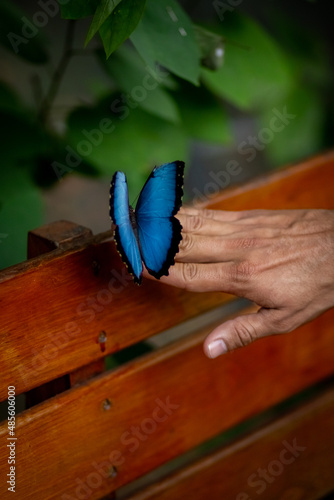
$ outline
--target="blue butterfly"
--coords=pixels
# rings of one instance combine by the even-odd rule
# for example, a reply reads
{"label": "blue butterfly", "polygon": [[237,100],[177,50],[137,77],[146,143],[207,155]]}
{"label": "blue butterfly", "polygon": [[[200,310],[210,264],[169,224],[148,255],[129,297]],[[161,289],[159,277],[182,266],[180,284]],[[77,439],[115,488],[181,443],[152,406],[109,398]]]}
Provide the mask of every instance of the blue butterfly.
{"label": "blue butterfly", "polygon": [[140,194],[135,211],[129,204],[127,183],[125,173],[118,171],[114,174],[110,189],[110,217],[116,227],[114,237],[119,252],[129,271],[133,276],[136,283],[141,284],[143,268],[143,261],[149,273],[159,280],[162,275],[168,275],[169,267],[174,264],[174,258],[182,238],[181,233],[182,227],[179,221],[174,216],[182,205],[184,162],[180,161],[175,161],[154,168],[147,180]]}

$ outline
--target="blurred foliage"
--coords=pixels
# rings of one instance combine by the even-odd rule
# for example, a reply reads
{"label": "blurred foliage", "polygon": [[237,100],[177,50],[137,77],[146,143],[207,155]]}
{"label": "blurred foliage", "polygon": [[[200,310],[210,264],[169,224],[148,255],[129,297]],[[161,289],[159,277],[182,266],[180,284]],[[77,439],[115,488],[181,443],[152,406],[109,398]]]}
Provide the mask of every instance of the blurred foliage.
{"label": "blurred foliage", "polygon": [[[33,84],[36,103],[29,106],[3,79],[0,83],[0,112],[2,120],[2,163],[0,174],[0,268],[25,259],[27,231],[43,223],[42,190],[51,186],[66,175],[73,174],[111,176],[116,169],[127,171],[131,198],[135,196],[152,166],[177,159],[187,160],[191,140],[233,146],[232,117],[243,112],[256,118],[259,130],[269,125],[273,108],[281,110],[285,107],[297,117],[267,144],[264,152],[270,165],[274,166],[297,160],[327,147],[332,78],[326,44],[303,27],[297,26],[282,9],[271,17],[270,31],[237,9],[229,8],[221,20],[215,13],[211,23],[199,24],[177,0],[70,0],[65,3],[48,2],[49,10],[37,16],[40,6],[31,18],[10,0],[0,0],[0,43],[8,51],[15,66],[18,58],[34,68],[36,77]],[[92,97],[92,104],[71,106],[62,127],[57,127],[53,119],[53,106],[68,65],[78,52],[73,46],[75,25],[88,16],[91,20],[84,43],[94,54],[106,77],[107,85],[103,82]],[[63,20],[62,41],[64,46],[61,58],[44,92],[39,80],[39,72],[49,68],[53,53],[47,38],[48,15],[52,18],[60,9]]]}

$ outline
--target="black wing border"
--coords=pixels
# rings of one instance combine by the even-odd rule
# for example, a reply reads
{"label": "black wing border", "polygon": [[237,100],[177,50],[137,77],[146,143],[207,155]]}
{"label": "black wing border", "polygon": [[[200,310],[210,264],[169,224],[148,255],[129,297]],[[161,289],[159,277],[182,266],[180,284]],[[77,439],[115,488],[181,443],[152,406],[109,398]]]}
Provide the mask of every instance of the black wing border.
{"label": "black wing border", "polygon": [[[175,256],[179,250],[179,245],[182,239],[182,226],[179,220],[174,217],[182,206],[184,176],[185,162],[177,160],[169,163],[176,164],[175,187],[175,193],[176,191],[174,206],[169,219],[172,224],[172,234],[173,234],[170,246],[165,260],[158,272],[149,269],[146,265],[142,254],[142,259],[149,273],[157,279],[159,279],[163,276],[168,276],[170,267],[175,264]],[[157,170],[167,165],[165,164],[154,168],[147,180],[142,190],[144,190],[145,186],[154,175]],[[140,247],[140,241],[139,243],[139,249]]]}
{"label": "black wing border", "polygon": [[[114,239],[116,246],[117,251],[121,258],[123,262],[126,266],[128,271],[132,276],[135,283],[141,286],[142,280],[142,271],[138,279],[122,245],[118,226],[115,221],[114,208],[114,193],[117,174],[121,171],[118,171],[114,173],[112,180],[110,184],[109,210],[109,214],[112,222],[115,227],[114,232]],[[135,234],[136,241],[139,247],[138,239]],[[126,182],[127,182],[126,176],[124,173]],[[141,256],[141,250],[140,253]]]}

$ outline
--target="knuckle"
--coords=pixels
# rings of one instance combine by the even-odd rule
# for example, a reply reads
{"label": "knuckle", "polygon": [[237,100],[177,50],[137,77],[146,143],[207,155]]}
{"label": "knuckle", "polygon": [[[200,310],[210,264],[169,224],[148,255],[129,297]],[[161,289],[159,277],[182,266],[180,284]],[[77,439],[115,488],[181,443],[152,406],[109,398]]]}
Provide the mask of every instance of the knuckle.
{"label": "knuckle", "polygon": [[203,224],[205,219],[214,219],[215,215],[215,211],[210,209],[204,208],[200,208],[202,209],[198,210],[197,215],[202,218],[202,224]]}
{"label": "knuckle", "polygon": [[197,231],[201,229],[203,225],[203,218],[199,215],[192,215],[189,219],[189,227],[190,231]]}
{"label": "knuckle", "polygon": [[189,253],[193,248],[194,246],[194,240],[191,235],[187,234],[189,233],[185,233],[182,235],[182,239],[179,246],[180,251],[185,255]]}
{"label": "knuckle", "polygon": [[234,325],[234,331],[233,333],[236,339],[237,339],[237,343],[239,347],[245,346],[253,342],[257,337],[257,333],[251,323],[246,323],[243,321],[236,321]]}
{"label": "knuckle", "polygon": [[249,238],[245,237],[247,238],[240,238],[236,240],[235,241],[235,246],[236,248],[247,249],[255,247],[257,244],[257,240],[254,238]]}
{"label": "knuckle", "polygon": [[214,217],[214,213],[213,210],[207,209],[203,209],[202,212],[203,217],[208,218],[212,218]]}
{"label": "knuckle", "polygon": [[198,269],[195,263],[184,263],[182,267],[182,279],[184,286],[187,290],[191,290],[193,287],[195,282],[198,275]]}
{"label": "knuckle", "polygon": [[232,269],[232,274],[233,274],[232,278],[236,284],[243,284],[248,282],[252,276],[256,273],[256,267],[252,262],[248,260],[249,261],[241,261],[235,264],[233,268]]}

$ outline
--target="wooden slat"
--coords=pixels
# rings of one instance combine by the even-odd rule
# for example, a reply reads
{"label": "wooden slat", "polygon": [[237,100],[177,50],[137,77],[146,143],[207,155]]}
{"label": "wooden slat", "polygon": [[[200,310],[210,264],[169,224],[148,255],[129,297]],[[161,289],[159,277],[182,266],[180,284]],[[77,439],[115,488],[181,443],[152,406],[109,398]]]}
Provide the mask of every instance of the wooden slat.
{"label": "wooden slat", "polygon": [[[36,257],[49,252],[57,248],[61,248],[68,245],[81,240],[85,241],[86,238],[92,236],[91,230],[82,226],[66,221],[57,221],[41,227],[35,230],[29,231],[28,236],[28,246],[27,250],[28,258]],[[71,380],[69,374],[62,377],[51,380],[45,384],[31,390],[26,393],[26,408],[33,406],[71,387]],[[102,362],[99,366],[99,373],[105,370]]]}
{"label": "wooden slat", "polygon": [[269,175],[265,175],[243,185],[226,189],[209,201],[210,209],[236,210],[267,208],[273,209],[314,208],[334,208],[333,186],[334,178],[334,152],[329,152],[291,167],[287,167],[276,171]]}
{"label": "wooden slat", "polygon": [[[0,361],[2,369],[2,383],[0,387],[0,401],[5,397],[6,386],[15,384],[18,394],[67,373],[158,332],[170,327],[226,301],[228,297],[218,293],[202,294],[189,293],[147,280],[141,287],[135,285],[123,266],[112,242],[105,242],[97,245],[91,244],[86,248],[73,252],[62,254],[52,260],[40,261],[39,266],[2,283],[0,288],[1,326]],[[106,332],[107,337],[104,353],[98,339],[102,331]],[[99,275],[95,270],[94,263],[98,263]],[[135,324],[132,318],[141,318]]]}
{"label": "wooden slat", "polygon": [[[91,363],[104,356],[206,311],[229,299],[227,295],[216,293],[195,294],[147,281],[140,288],[133,285],[123,267],[111,241],[100,243],[105,235],[94,238],[87,236],[84,243],[66,251],[59,250],[0,272],[0,305],[1,309],[0,360],[2,371],[2,383],[0,389],[0,400],[4,399],[6,386],[14,383],[18,394]],[[280,171],[243,187],[231,189],[207,205],[227,209],[313,207],[334,208],[334,199],[332,195],[334,154],[311,160],[303,164]],[[102,354],[98,338],[102,330],[107,334],[106,349]],[[132,318],[141,318],[134,326]]]}
{"label": "wooden slat", "polygon": [[[17,419],[17,480],[17,497],[38,500],[77,498],[78,489],[91,490],[89,499],[96,499],[138,477],[222,431],[318,381],[332,374],[334,365],[334,309],[286,336],[274,336],[260,340],[244,348],[214,360],[206,359],[202,350],[203,333],[185,339],[121,367],[115,371],[101,375],[77,388],[72,389],[19,415]],[[1,449],[0,470],[7,470],[7,450]],[[96,467],[103,462],[110,475],[98,473]],[[5,423],[0,430],[0,442],[4,443],[7,432]],[[116,466],[117,474],[113,476],[112,465]],[[4,484],[0,484],[0,493],[4,491]],[[166,409],[166,401],[173,405]]]}
{"label": "wooden slat", "polygon": [[73,243],[84,242],[87,238],[92,237],[92,231],[85,227],[68,221],[60,220],[43,226],[34,230],[29,231],[28,236],[28,247],[27,249],[28,259],[47,253],[58,248],[63,248],[69,245],[73,247]]}
{"label": "wooden slat", "polygon": [[183,500],[187,498],[194,500],[202,500],[208,498],[212,500],[230,499],[237,500],[250,500],[259,497],[264,500],[282,499],[291,500],[317,500],[334,490],[334,428],[333,424],[334,406],[334,388],[317,397],[297,410],[230,446],[216,452],[177,472],[164,480],[128,497],[127,500]]}

